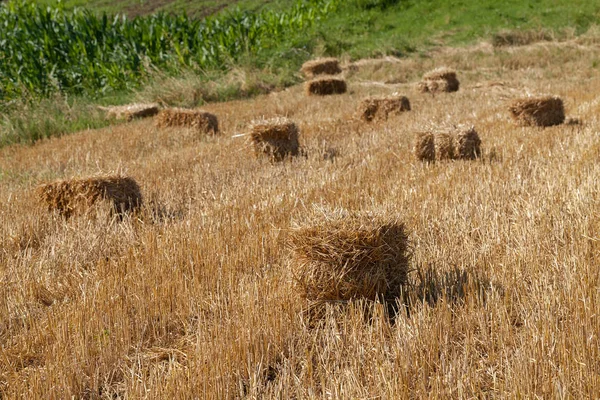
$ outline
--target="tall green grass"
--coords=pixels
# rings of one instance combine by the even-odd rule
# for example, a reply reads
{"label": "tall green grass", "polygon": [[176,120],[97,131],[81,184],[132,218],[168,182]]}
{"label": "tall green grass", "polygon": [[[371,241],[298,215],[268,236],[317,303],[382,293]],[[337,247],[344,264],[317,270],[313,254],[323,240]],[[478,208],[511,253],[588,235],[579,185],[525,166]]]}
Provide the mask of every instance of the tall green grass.
{"label": "tall green grass", "polygon": [[67,11],[61,8],[43,7],[29,1],[15,0],[0,6],[0,101],[6,101],[25,96],[45,97],[56,91],[72,94],[98,95],[110,90],[122,90],[134,87],[154,70],[177,71],[183,68],[196,70],[223,69],[236,63],[240,57],[249,54],[256,56],[263,50],[284,37],[302,32],[316,20],[338,6],[341,0],[300,0],[289,10],[282,12],[265,11],[258,13],[237,11],[201,20],[179,15],[159,14],[131,19],[121,15],[97,15],[82,9]]}

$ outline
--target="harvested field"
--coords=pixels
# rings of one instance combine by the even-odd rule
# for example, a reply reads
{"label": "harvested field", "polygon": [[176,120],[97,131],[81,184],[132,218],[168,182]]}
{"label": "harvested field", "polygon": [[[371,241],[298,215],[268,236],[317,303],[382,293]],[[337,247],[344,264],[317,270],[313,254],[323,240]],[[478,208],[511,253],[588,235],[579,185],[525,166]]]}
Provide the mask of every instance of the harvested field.
{"label": "harvested field", "polygon": [[[429,57],[406,57],[395,62],[361,66],[348,81],[351,90],[339,96],[306,96],[302,85],[255,99],[209,104],[202,109],[219,117],[220,134],[191,142],[146,120],[0,149],[0,398],[22,398],[277,399],[334,398],[344,399],[553,398],[594,399],[600,391],[598,368],[600,357],[600,273],[600,78],[594,65],[600,42],[591,41],[538,46],[503,47],[487,52],[478,47],[440,51]],[[333,235],[336,231],[325,217],[315,218],[315,207],[384,216],[386,221],[400,221],[408,238],[408,262],[403,290],[394,307],[369,299],[327,304],[321,324],[311,327],[303,313],[306,301],[295,286],[288,244],[297,227],[312,227],[309,257],[329,256]],[[517,128],[507,115],[505,93],[489,90],[461,90],[450,96],[411,93],[412,112],[371,125],[356,119],[356,107],[364,98],[407,89],[426,72],[443,63],[457,70],[464,88],[495,80],[506,81],[523,93],[555,93],[584,124],[551,126],[545,129]],[[118,219],[57,218],[35,204],[34,189],[43,183],[117,170],[134,178],[145,191],[141,216]],[[427,125],[475,126],[483,141],[482,157],[475,162],[420,162],[414,158],[414,133]],[[247,141],[232,137],[244,133],[251,121],[286,116],[296,124],[308,155],[277,164],[254,158]],[[375,243],[388,243],[381,224],[359,218],[348,232],[372,232]],[[384,81],[406,75],[405,84],[360,86],[363,80]],[[367,254],[370,259],[386,260],[393,242]],[[323,159],[324,149],[336,149],[334,159]],[[455,149],[472,139],[468,135],[453,143]],[[360,243],[361,235],[345,235],[350,243]]]}

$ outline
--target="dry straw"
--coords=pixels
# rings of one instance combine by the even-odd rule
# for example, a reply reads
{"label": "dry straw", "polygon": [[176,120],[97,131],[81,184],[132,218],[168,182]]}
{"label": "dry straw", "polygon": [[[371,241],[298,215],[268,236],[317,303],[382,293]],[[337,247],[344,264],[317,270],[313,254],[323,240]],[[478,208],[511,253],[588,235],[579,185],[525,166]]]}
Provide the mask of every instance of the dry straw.
{"label": "dry straw", "polygon": [[342,71],[339,65],[339,60],[335,58],[321,58],[305,62],[302,66],[301,71],[306,77],[311,78],[318,75],[335,75],[341,73]]}
{"label": "dry straw", "polygon": [[274,161],[281,161],[287,156],[297,156],[299,153],[299,132],[295,123],[288,119],[280,117],[280,118],[253,121],[250,126],[250,138],[257,156],[266,155]]}
{"label": "dry straw", "polygon": [[118,215],[138,209],[142,204],[142,197],[140,189],[135,180],[129,177],[117,176],[104,176],[84,179],[63,180],[39,186],[38,193],[43,203],[47,206],[49,211],[57,211],[66,218],[76,214],[82,214],[88,211],[100,202],[105,201],[111,204],[113,212]]}
{"label": "dry straw", "polygon": [[513,119],[519,124],[525,126],[540,126],[544,127],[562,124],[565,120],[565,115],[563,101],[558,97],[550,96],[545,97],[514,99],[509,106],[509,110]]}
{"label": "dry straw", "polygon": [[135,104],[120,106],[101,107],[102,110],[106,111],[107,118],[123,119],[129,121],[136,119],[145,118],[154,116],[159,113],[159,106],[156,104],[143,104],[137,103]]}
{"label": "dry straw", "polygon": [[302,298],[314,303],[343,302],[356,299],[379,299],[392,301],[400,296],[403,286],[407,281],[407,276],[409,260],[407,235],[403,224],[393,217],[371,213],[352,213],[345,210],[326,210],[318,209],[312,216],[293,227],[289,235],[288,246],[291,251],[290,263],[297,290]]}
{"label": "dry straw", "polygon": [[177,127],[190,128],[198,131],[202,133],[207,133],[216,134],[219,130],[217,117],[213,114],[202,110],[198,110],[177,108],[163,109],[158,115],[156,119],[156,124],[159,128],[172,127]]}
{"label": "dry straw", "polygon": [[374,120],[386,120],[389,116],[401,114],[403,112],[411,110],[410,102],[407,97],[394,93],[393,95],[385,97],[373,97],[365,99],[361,102],[358,113],[360,118],[366,122],[370,122]]}
{"label": "dry straw", "polygon": [[481,141],[477,132],[473,126],[460,126],[440,126],[426,129],[416,134],[414,146],[414,153],[417,159],[423,161],[446,160],[462,159],[463,160],[472,160],[481,157]]}
{"label": "dry straw", "polygon": [[347,91],[347,86],[345,81],[340,78],[323,77],[321,78],[317,78],[310,81],[305,82],[305,91],[307,95],[325,95],[342,94]]}
{"label": "dry straw", "polygon": [[437,92],[453,92],[458,91],[460,84],[456,76],[456,72],[454,70],[444,67],[440,67],[425,74],[422,81],[418,85],[419,91],[424,92],[436,93]]}

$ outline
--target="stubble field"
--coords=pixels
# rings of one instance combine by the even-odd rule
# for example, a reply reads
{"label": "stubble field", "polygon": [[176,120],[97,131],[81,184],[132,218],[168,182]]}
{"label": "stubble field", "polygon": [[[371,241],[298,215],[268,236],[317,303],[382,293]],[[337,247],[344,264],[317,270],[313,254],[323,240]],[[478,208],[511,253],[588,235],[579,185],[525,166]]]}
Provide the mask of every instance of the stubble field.
{"label": "stubble field", "polygon": [[[382,398],[594,398],[600,391],[600,74],[598,67],[599,36],[590,35],[572,40],[494,49],[486,44],[460,49],[442,49],[408,59],[363,60],[346,66],[349,94],[319,98],[304,96],[301,86],[251,100],[207,105],[205,109],[218,115],[222,133],[212,138],[177,129],[159,129],[146,120],[0,150],[0,398],[174,398]],[[333,308],[320,326],[307,324],[289,272],[289,254],[285,244],[293,221],[302,221],[315,212],[315,206],[384,213],[405,221],[412,253],[409,283],[393,317],[383,304],[358,302],[342,309]],[[142,214],[119,221],[100,209],[98,215],[64,220],[45,211],[34,196],[37,185],[60,178],[82,177],[115,171],[134,177],[142,187],[145,203]],[[425,124],[462,123],[475,125],[484,145],[480,160],[421,163],[412,156],[413,133]],[[243,135],[250,120],[284,115],[296,121],[306,155],[277,164],[255,158]],[[580,123],[542,129],[517,127],[509,118],[506,102],[527,93],[554,94],[563,98],[568,116],[579,118]],[[383,122],[368,124],[354,118],[360,100],[370,94],[388,94],[397,90],[410,98],[413,110]],[[456,93],[434,95],[417,93],[413,85],[423,73],[442,64],[457,69],[462,88]]]}

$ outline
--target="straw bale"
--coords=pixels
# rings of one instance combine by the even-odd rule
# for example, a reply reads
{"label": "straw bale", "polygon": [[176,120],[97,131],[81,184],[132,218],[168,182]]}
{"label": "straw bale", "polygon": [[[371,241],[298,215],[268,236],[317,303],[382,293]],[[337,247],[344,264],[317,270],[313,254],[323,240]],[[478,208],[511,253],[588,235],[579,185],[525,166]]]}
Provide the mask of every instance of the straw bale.
{"label": "straw bale", "polygon": [[345,210],[335,210],[331,211],[320,209],[306,219],[292,227],[287,245],[291,251],[290,264],[296,287],[301,298],[315,302],[335,302],[362,299],[374,300],[378,299],[392,301],[400,295],[403,286],[406,282],[409,262],[408,241],[404,226],[397,218],[375,213],[352,213]]}
{"label": "straw bale", "polygon": [[305,82],[305,91],[307,95],[325,95],[342,94],[347,91],[347,87],[346,83],[343,79],[337,78],[323,77],[321,78],[317,78],[310,81]]}
{"label": "straw bale", "polygon": [[565,115],[563,102],[559,97],[551,96],[527,98],[516,99],[511,102],[509,106],[509,110],[513,119],[520,125],[525,126],[540,126],[544,127],[562,124],[565,120]]}
{"label": "straw bale", "polygon": [[404,96],[395,93],[393,95],[385,97],[372,97],[363,100],[359,108],[359,115],[362,120],[369,122],[379,119],[385,120],[391,115],[397,115],[403,112],[411,110],[410,102],[408,98]]}
{"label": "straw bale", "polygon": [[198,131],[202,133],[206,133],[217,134],[219,131],[217,118],[214,114],[201,110],[193,109],[172,108],[162,110],[158,115],[156,119],[156,124],[159,128],[172,127],[190,128]]}
{"label": "straw bale", "polygon": [[129,122],[134,119],[144,118],[153,116],[159,113],[159,108],[158,104],[145,104],[137,103],[121,106],[117,106],[103,107],[101,108],[107,112],[107,118],[123,119]]}
{"label": "straw bale", "polygon": [[439,92],[454,92],[459,90],[460,84],[456,76],[456,72],[454,70],[444,67],[440,67],[425,74],[422,81],[417,86],[419,91],[424,92],[436,93]]}
{"label": "straw bale", "polygon": [[256,156],[266,155],[274,161],[281,161],[287,156],[297,156],[299,153],[299,132],[295,123],[288,119],[280,117],[280,118],[253,121],[250,126],[250,136]]}
{"label": "straw bale", "polygon": [[89,211],[93,206],[103,201],[111,204],[113,212],[119,215],[139,209],[142,204],[142,197],[140,189],[137,183],[133,178],[121,176],[104,176],[84,179],[63,180],[43,185],[38,188],[38,193],[41,200],[47,207],[49,211],[57,211],[66,218]]}
{"label": "straw bale", "polygon": [[455,133],[456,158],[460,159],[471,160],[481,157],[481,141],[479,136],[474,127],[470,126],[471,127],[460,127]]}
{"label": "straw bale", "polygon": [[429,132],[418,132],[415,137],[414,150],[415,155],[418,160],[425,161],[434,161],[436,152],[435,153],[435,148],[434,135]]}
{"label": "straw bale", "polygon": [[322,58],[318,59],[312,60],[305,62],[302,66],[301,71],[307,78],[312,78],[318,75],[335,75],[341,73],[342,71],[339,65],[339,60],[336,58]]}
{"label": "straw bale", "polygon": [[422,161],[447,160],[459,159],[466,160],[472,160],[481,157],[481,141],[477,132],[473,126],[457,125],[459,126],[442,126],[430,127],[419,132],[416,135],[414,150],[416,158]]}

